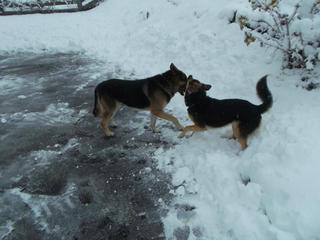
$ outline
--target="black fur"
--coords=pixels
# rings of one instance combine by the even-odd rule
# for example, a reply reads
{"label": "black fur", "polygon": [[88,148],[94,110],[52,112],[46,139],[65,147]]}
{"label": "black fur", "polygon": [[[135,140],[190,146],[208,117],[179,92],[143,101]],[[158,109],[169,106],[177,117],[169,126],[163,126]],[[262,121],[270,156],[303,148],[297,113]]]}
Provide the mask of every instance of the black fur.
{"label": "black fur", "polygon": [[93,114],[96,118],[97,117],[99,112],[98,111],[97,104],[98,96],[97,91],[95,88],[94,95],[94,105]]}
{"label": "black fur", "polygon": [[263,103],[260,105],[259,106],[259,111],[262,113],[266,112],[272,105],[273,102],[272,95],[267,86],[267,75],[266,75],[259,80],[256,87],[257,91],[257,94]]}
{"label": "black fur", "polygon": [[202,90],[185,95],[185,103],[188,108],[188,112],[195,124],[201,127],[221,127],[235,121],[240,123],[239,124],[240,133],[242,137],[246,137],[259,126],[261,119],[261,114],[268,110],[272,105],[272,96],[267,86],[266,80],[266,76],[265,76],[259,80],[257,84],[257,94],[263,102],[261,105],[255,105],[245,100],[239,99],[226,99],[220,100],[207,96],[205,90]]}
{"label": "black fur", "polygon": [[130,107],[141,109],[149,108],[150,104],[150,97],[157,91],[161,91],[166,97],[168,103],[178,90],[182,95],[185,89],[185,85],[183,90],[179,89],[173,90],[176,88],[175,84],[172,79],[176,78],[180,79],[184,79],[185,84],[187,80],[186,75],[181,71],[177,69],[174,70],[170,70],[158,75],[144,79],[136,80],[132,80],[112,79],[104,81],[98,84],[95,90],[95,97],[93,113],[94,116],[98,116],[99,112],[97,105],[98,99],[105,97],[107,98],[110,97],[113,99]]}

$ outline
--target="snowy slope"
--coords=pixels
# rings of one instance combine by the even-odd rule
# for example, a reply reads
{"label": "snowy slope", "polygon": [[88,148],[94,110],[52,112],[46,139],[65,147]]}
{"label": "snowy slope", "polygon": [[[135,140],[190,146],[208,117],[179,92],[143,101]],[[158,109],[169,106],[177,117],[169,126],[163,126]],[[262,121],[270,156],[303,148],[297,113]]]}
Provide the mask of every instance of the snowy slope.
{"label": "snowy slope", "polygon": [[[240,148],[236,142],[220,137],[231,134],[231,129],[212,130],[205,133],[198,133],[191,138],[185,140],[178,146],[166,152],[159,150],[158,155],[160,166],[173,174],[173,185],[178,186],[185,182],[176,192],[178,203],[187,203],[197,207],[196,219],[180,219],[174,209],[167,219],[168,235],[172,234],[174,226],[185,224],[197,230],[202,225],[206,230],[205,239],[316,239],[320,234],[319,225],[320,215],[319,202],[320,198],[318,181],[319,169],[319,142],[317,135],[319,124],[316,117],[320,109],[314,100],[320,98],[317,92],[307,94],[302,90],[287,86],[285,82],[274,85],[270,85],[276,100],[272,110],[264,115],[261,128],[251,139],[249,148],[243,152],[239,152]],[[241,182],[247,180],[252,179],[246,186]]]}
{"label": "snowy slope", "polygon": [[[282,72],[280,56],[254,45],[247,48],[243,42],[243,34],[236,24],[228,24],[228,17],[232,15],[232,10],[239,8],[250,8],[246,0],[200,0],[196,1],[190,0],[108,0],[92,11],[73,14],[14,16],[0,19],[0,51],[84,51],[88,54],[103,60],[114,68],[135,73],[136,77],[146,77],[167,70],[171,61],[187,73],[202,81],[214,85],[208,95],[220,98],[243,98],[259,104],[255,91],[256,81],[265,74],[270,74],[268,83],[274,98],[274,104],[271,110],[263,115],[263,120],[259,131],[249,139],[249,148],[242,153],[237,143],[222,137],[231,133],[230,127],[196,134],[191,138],[181,140],[176,138],[178,133],[164,127],[162,133],[165,138],[176,140],[177,145],[166,151],[160,149],[155,153],[159,161],[159,167],[173,175],[173,186],[184,185],[176,189],[175,203],[196,206],[192,214],[182,214],[173,206],[164,221],[168,239],[174,239],[174,232],[177,227],[185,227],[190,229],[189,239],[277,239],[286,240],[301,239],[305,240],[320,239],[320,205],[319,168],[319,138],[320,126],[318,122],[320,110],[319,102],[320,98],[319,91],[308,92],[294,86],[300,79],[299,72]],[[167,107],[185,124],[189,124],[182,96],[177,96]],[[246,185],[242,182],[250,178],[251,181]]]}

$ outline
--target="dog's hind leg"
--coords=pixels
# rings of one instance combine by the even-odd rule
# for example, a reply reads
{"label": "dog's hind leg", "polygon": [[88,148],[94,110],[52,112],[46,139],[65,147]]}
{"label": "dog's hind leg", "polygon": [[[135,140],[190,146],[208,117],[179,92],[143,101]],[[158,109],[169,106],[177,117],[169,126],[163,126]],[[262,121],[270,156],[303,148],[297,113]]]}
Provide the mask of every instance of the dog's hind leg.
{"label": "dog's hind leg", "polygon": [[110,130],[109,125],[117,109],[117,102],[113,99],[107,96],[103,96],[100,103],[101,109],[103,110],[101,116],[102,119],[100,124],[104,131],[106,135],[107,136],[114,136],[114,133]]}
{"label": "dog's hind leg", "polygon": [[241,148],[243,151],[246,147],[247,149],[247,135],[245,136],[241,134],[240,127],[240,123],[238,122],[233,122],[232,124],[233,136],[236,140],[237,139],[241,146]]}
{"label": "dog's hind leg", "polygon": [[246,121],[240,121],[237,126],[237,132],[238,136],[236,136],[241,146],[242,150],[244,150],[248,146],[247,142],[248,136],[254,132],[259,126],[261,121],[261,116],[258,116],[257,118]]}
{"label": "dog's hind leg", "polygon": [[151,117],[150,123],[150,127],[153,132],[156,133],[160,132],[160,130],[156,128],[156,124],[157,116],[153,115],[155,114],[150,113],[150,119]]}
{"label": "dog's hind leg", "polygon": [[236,134],[238,122],[232,122],[232,132],[233,132],[231,137],[229,138],[232,139],[236,140],[237,136],[236,138]]}
{"label": "dog's hind leg", "polygon": [[246,149],[248,146],[247,142],[247,138],[243,137],[240,137],[238,140],[239,144],[240,142],[241,148],[242,150]]}
{"label": "dog's hind leg", "polygon": [[122,105],[122,104],[118,102],[117,101],[116,106],[111,117],[109,125],[111,128],[117,128],[118,125],[114,118],[117,113],[121,107]]}
{"label": "dog's hind leg", "polygon": [[106,135],[106,136],[110,137],[108,136],[114,136],[114,133],[110,130],[109,125],[110,122],[112,118],[112,114],[111,114],[107,112],[105,112],[102,117],[101,123],[101,127],[102,127]]}

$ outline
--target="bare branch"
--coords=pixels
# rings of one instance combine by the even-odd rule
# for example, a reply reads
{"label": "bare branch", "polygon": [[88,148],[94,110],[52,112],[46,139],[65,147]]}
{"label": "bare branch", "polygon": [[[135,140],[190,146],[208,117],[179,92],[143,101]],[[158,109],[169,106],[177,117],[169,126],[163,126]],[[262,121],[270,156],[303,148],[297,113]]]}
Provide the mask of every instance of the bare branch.
{"label": "bare branch", "polygon": [[318,1],[319,2],[315,2],[312,7],[310,11],[310,14],[315,14],[316,13],[316,9],[318,6],[319,4],[320,6],[320,2]]}
{"label": "bare branch", "polygon": [[290,22],[286,21],[286,35],[288,43],[288,48],[290,52],[291,49],[291,39],[289,27],[289,23]]}
{"label": "bare branch", "polygon": [[269,11],[270,14],[274,21],[275,25],[277,28],[278,31],[282,36],[281,32],[282,34],[283,30],[280,20],[278,23],[277,16],[276,17],[273,11]]}
{"label": "bare branch", "polygon": [[264,23],[274,30],[274,31],[278,30],[273,27],[275,26],[273,26],[268,22],[265,20],[261,19],[256,22],[260,23]]}
{"label": "bare branch", "polygon": [[301,5],[297,4],[296,3],[294,11],[290,17],[289,16],[288,24],[290,24],[296,15],[298,10],[300,7],[300,6]]}
{"label": "bare branch", "polygon": [[260,37],[255,35],[256,34],[252,34],[254,38],[255,38],[263,44],[265,44],[266,45],[282,51],[284,52],[288,52],[282,45],[278,45],[278,42],[277,44],[273,44],[264,40],[264,39]]}

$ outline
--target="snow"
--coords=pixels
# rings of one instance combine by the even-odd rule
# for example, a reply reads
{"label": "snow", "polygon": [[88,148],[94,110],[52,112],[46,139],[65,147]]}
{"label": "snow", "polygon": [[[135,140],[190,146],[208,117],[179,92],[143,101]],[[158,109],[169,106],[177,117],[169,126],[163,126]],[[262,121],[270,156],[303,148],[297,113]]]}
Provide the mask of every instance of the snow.
{"label": "snow", "polygon": [[[260,103],[255,93],[255,84],[262,75],[269,74],[268,84],[274,98],[274,105],[264,116],[259,130],[249,139],[249,147],[242,152],[238,143],[224,137],[231,134],[230,126],[195,134],[191,138],[181,140],[177,138],[178,133],[165,126],[161,128],[163,137],[178,144],[169,149],[160,149],[155,153],[160,169],[172,174],[172,183],[175,188],[172,192],[175,196],[169,212],[164,221],[167,239],[175,239],[174,235],[175,229],[186,227],[190,229],[189,239],[257,239],[302,240],[319,239],[320,205],[319,168],[319,131],[320,96],[318,90],[309,92],[296,86],[301,80],[300,72],[296,71],[286,72],[281,70],[281,56],[254,43],[248,48],[243,42],[243,34],[237,24],[228,24],[228,20],[234,9],[251,10],[247,0],[233,0],[228,2],[221,0],[173,0],[169,1],[163,0],[108,0],[92,11],[71,14],[15,16],[0,19],[0,51],[9,52],[29,51],[33,52],[56,51],[84,51],[89,55],[113,65],[116,72],[119,68],[125,73],[133,73],[135,78],[151,76],[167,70],[171,62],[193,77],[213,86],[208,95],[218,98],[243,98],[256,104]],[[49,115],[54,121],[63,122],[73,119],[74,114],[64,102],[59,105],[49,105],[44,115]],[[166,108],[185,125],[192,123],[187,116],[183,98],[177,95]],[[33,116],[27,113],[18,113],[11,116],[1,115],[1,123],[20,117],[31,120],[42,115]],[[187,204],[195,207],[192,215],[181,215],[174,204]],[[0,82],[0,89],[11,91],[15,86]],[[59,118],[60,114],[68,119]],[[158,124],[164,124],[159,119]]]}
{"label": "snow", "polygon": [[[73,193],[77,190],[75,184],[71,184],[67,186],[66,191],[61,195],[56,196],[52,196],[40,195],[40,198],[35,197],[33,194],[25,193],[18,188],[11,189],[4,194],[8,195],[20,197],[23,202],[24,202],[26,206],[30,208],[34,216],[39,222],[41,226],[42,230],[49,231],[46,216],[50,216],[52,213],[49,208],[47,204],[53,204],[57,205],[61,210],[63,207],[74,208],[73,203],[71,203],[70,198],[73,197]],[[63,205],[59,204],[63,203]]]}
{"label": "snow", "polygon": [[12,221],[8,220],[10,221],[5,222],[7,223],[1,226],[0,227],[0,233],[2,237],[3,235],[3,238],[7,237],[14,229],[13,225],[14,225]]}
{"label": "snow", "polygon": [[[304,105],[295,107],[289,106],[289,100],[300,102],[310,102],[312,97],[306,101],[304,93],[300,99],[301,90],[297,89],[291,96],[279,95],[277,102],[284,102],[288,99],[287,104],[275,104],[269,115],[264,116],[261,128],[257,134],[251,138],[249,148],[244,152],[239,152],[239,147],[235,141],[221,138],[226,130],[214,130],[207,133],[198,134],[189,139],[183,140],[182,144],[158,157],[162,168],[167,169],[173,174],[173,185],[185,181],[187,193],[192,186],[190,193],[178,198],[178,202],[187,202],[197,207],[198,218],[187,224],[192,227],[203,226],[207,229],[207,240],[213,236],[219,239],[225,239],[230,230],[236,239],[285,239],[279,235],[290,236],[294,239],[315,239],[320,234],[318,226],[320,210],[318,206],[320,194],[316,181],[319,167],[316,133],[320,128],[312,115],[319,111],[319,107]],[[294,112],[300,112],[307,108],[311,110],[304,111],[304,115],[300,117],[293,117]],[[192,178],[196,179],[197,195],[192,195],[195,183],[189,182]],[[244,179],[250,177],[251,181],[246,187],[242,182],[241,175]],[[173,213],[166,226],[176,226],[170,221],[176,221]],[[168,161],[173,156],[174,167],[167,167]],[[313,127],[305,129],[307,124]],[[173,229],[168,229],[170,236]],[[177,195],[181,195],[180,191]]]}
{"label": "snow", "polygon": [[84,116],[88,112],[84,111],[76,112],[74,109],[70,108],[68,103],[61,102],[56,104],[49,104],[44,112],[29,112],[27,109],[22,112],[17,112],[13,114],[5,113],[4,114],[0,113],[1,122],[6,123],[12,121],[22,121],[25,123],[36,121],[40,121],[47,125],[50,125],[58,123],[72,123]]}
{"label": "snow", "polygon": [[53,159],[59,155],[60,155],[77,146],[78,144],[78,140],[74,138],[73,138],[69,140],[65,146],[61,147],[61,145],[57,144],[56,143],[53,147],[57,149],[51,150],[52,146],[47,146],[47,149],[38,150],[36,151],[32,151],[29,156],[26,157],[26,159],[31,159],[31,162],[28,164],[31,164],[35,166],[45,166],[51,164]]}

